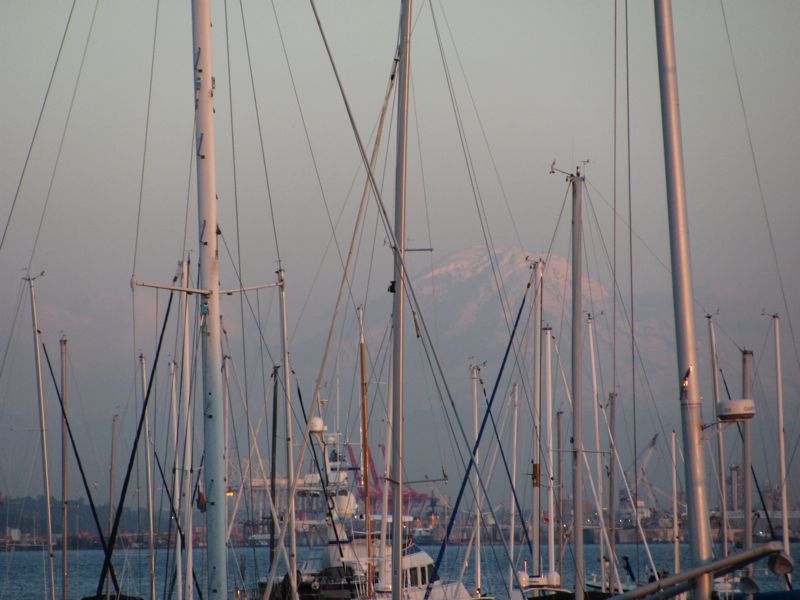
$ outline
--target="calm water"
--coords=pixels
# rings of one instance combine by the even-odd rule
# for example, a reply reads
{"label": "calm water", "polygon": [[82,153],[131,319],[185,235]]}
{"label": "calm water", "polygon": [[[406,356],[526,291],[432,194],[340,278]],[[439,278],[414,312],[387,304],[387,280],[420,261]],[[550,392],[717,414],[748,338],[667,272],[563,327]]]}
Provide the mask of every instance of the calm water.
{"label": "calm water", "polygon": [[[42,551],[0,552],[0,568],[2,572],[0,587],[0,599],[47,598],[47,555]],[[74,551],[69,558],[69,599],[77,599],[94,593],[103,559],[101,550]],[[115,553],[115,567],[124,592],[145,597],[149,594],[149,583],[146,550],[129,550]],[[259,578],[266,575],[268,563],[268,548],[230,550],[229,585],[244,582],[249,589]],[[507,562],[503,559],[503,546],[484,544],[482,556],[482,573],[484,589],[500,598],[505,598],[505,580],[508,571]],[[465,547],[455,545],[447,550],[442,578],[449,579],[457,578],[464,560]],[[167,598],[171,577],[166,573],[167,550],[159,550],[157,556],[157,573],[156,586],[158,598]],[[672,570],[672,546],[654,544],[651,548],[658,569]],[[756,565],[756,579],[762,590],[780,589],[780,582],[766,572],[766,562]],[[591,579],[593,573],[599,573],[599,548],[594,545],[587,545],[585,550],[587,579]],[[568,551],[564,558],[564,572],[562,576],[566,588],[573,584],[573,570],[570,563],[571,557]],[[204,550],[198,549],[194,555],[196,573],[199,581],[204,581]],[[619,556],[628,555],[635,570],[637,549],[632,545],[618,545]],[[472,569],[468,567],[463,580],[469,590],[473,587]],[[60,599],[60,555],[56,557],[57,594]],[[644,548],[640,545],[639,552],[642,574],[647,570]],[[424,546],[434,559],[439,546]],[[688,557],[688,547],[681,546],[681,556],[685,562]],[[800,545],[794,544],[792,556],[800,556]],[[308,549],[299,549],[300,561],[307,553]]]}

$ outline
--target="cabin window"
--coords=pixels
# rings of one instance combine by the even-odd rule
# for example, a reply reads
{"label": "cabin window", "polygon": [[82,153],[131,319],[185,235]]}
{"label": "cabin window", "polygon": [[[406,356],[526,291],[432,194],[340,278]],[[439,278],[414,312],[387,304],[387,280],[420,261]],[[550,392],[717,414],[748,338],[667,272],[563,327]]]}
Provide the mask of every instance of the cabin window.
{"label": "cabin window", "polygon": [[421,582],[421,585],[427,585],[428,581],[428,568],[427,566],[423,566],[420,571]]}
{"label": "cabin window", "polygon": [[418,576],[418,570],[415,566],[414,568],[410,569],[410,586],[417,586],[419,585]]}

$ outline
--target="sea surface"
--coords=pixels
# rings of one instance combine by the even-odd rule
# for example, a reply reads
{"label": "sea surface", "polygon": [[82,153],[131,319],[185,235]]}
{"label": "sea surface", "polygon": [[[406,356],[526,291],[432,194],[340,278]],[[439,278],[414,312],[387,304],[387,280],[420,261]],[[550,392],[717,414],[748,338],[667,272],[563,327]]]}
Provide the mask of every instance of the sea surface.
{"label": "sea surface", "polygon": [[[28,551],[0,552],[0,599],[48,598],[48,564],[46,552],[37,550]],[[71,552],[68,559],[69,574],[68,598],[77,599],[92,595],[96,589],[103,560],[103,552],[98,550],[84,550]],[[229,585],[232,590],[235,585],[251,590],[259,579],[266,576],[269,564],[269,550],[263,547],[253,548],[238,548],[229,550]],[[141,549],[115,551],[114,565],[124,593],[148,598],[149,594],[149,582],[147,552]],[[484,591],[501,599],[507,598],[508,561],[504,558],[504,546],[484,544],[482,550],[482,577]],[[156,563],[156,592],[159,599],[175,598],[171,591],[173,578],[171,566],[173,555],[165,549],[157,550]],[[462,546],[451,546],[446,551],[442,571],[442,579],[453,580],[458,578],[464,564],[466,548]],[[635,571],[639,555],[639,571],[646,580],[648,560],[643,546],[619,544],[618,556],[628,556]],[[650,546],[654,562],[659,570],[672,571],[672,546],[660,544]],[[782,589],[781,582],[767,571],[766,560],[756,564],[756,580],[762,591]],[[587,580],[591,581],[593,574],[599,574],[599,546],[588,544],[585,548]],[[205,581],[205,551],[197,548],[194,553],[195,570],[199,582]],[[574,580],[569,548],[564,557],[563,585],[570,588]],[[57,598],[61,598],[61,555],[57,552],[55,564]],[[465,571],[463,580],[468,590],[475,588],[471,562]],[[688,561],[689,546],[681,545],[680,555],[685,565]],[[436,559],[439,546],[421,546]],[[299,561],[309,554],[309,548],[298,548]],[[800,556],[800,544],[794,544],[791,551],[794,557]],[[547,560],[546,547],[542,546],[543,558]],[[284,574],[286,570],[279,567],[279,574]]]}

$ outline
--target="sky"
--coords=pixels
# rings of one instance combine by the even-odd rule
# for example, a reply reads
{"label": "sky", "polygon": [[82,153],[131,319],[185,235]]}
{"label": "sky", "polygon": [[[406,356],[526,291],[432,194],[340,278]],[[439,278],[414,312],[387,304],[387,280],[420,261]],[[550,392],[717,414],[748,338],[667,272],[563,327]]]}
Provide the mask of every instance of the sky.
{"label": "sky", "polygon": [[[130,280],[167,283],[183,253],[195,249],[196,225],[192,155],[191,30],[187,3],[75,1],[40,4],[10,0],[0,5],[0,74],[6,83],[0,129],[0,224],[4,225],[17,196],[6,239],[0,251],[0,339],[5,351],[0,381],[3,459],[0,463],[0,493],[41,493],[29,308],[21,276],[46,272],[38,281],[40,328],[53,360],[62,333],[70,339],[75,427],[94,481],[105,481],[111,416],[122,414],[122,446],[130,448],[137,386],[135,355],[152,358],[167,295],[139,289],[132,296]],[[639,375],[641,449],[658,426],[643,388],[650,382],[666,430],[679,427],[677,410],[669,395],[675,374],[668,262],[665,192],[652,3],[631,3],[597,2],[433,2],[416,2],[412,43],[412,114],[409,149],[408,247],[434,251],[411,254],[408,267],[416,277],[486,244],[475,204],[481,204],[495,247],[524,254],[568,257],[568,217],[558,218],[567,189],[563,176],[548,174],[550,163],[567,172],[583,164],[589,200],[597,217],[596,233],[585,232],[589,267],[608,298],[612,289],[600,242],[611,243],[612,205],[617,205],[619,293],[629,302],[632,274],[635,326],[647,369]],[[735,396],[740,382],[739,347],[756,351],[758,393],[764,398],[757,459],[774,480],[774,383],[769,314],[782,315],[788,442],[796,443],[800,367],[777,278],[780,271],[792,322],[800,335],[800,284],[795,263],[800,212],[793,174],[800,150],[799,4],[779,2],[674,3],[674,15],[695,292],[698,348],[706,361],[705,310],[716,313],[722,366]],[[333,222],[340,255],[346,254],[364,179],[353,134],[308,3],[228,2],[213,2],[220,225],[223,237],[222,286],[252,285],[274,282],[279,257],[287,273],[288,317],[296,373],[307,399],[311,397],[341,275],[341,259],[330,243]],[[361,137],[370,147],[386,88],[397,39],[398,3],[358,1],[344,4],[322,0],[318,9]],[[437,329],[454,394],[468,395],[467,363],[486,360],[486,381],[497,373],[505,328],[497,301],[466,320],[464,334]],[[366,300],[368,338],[380,344],[389,314],[389,250],[371,198],[353,277],[355,296]],[[261,403],[261,360],[252,321],[235,297],[223,300],[232,354],[245,387]],[[426,318],[433,322],[495,286],[488,269],[472,286],[457,294],[442,284],[441,303],[431,301]],[[376,173],[386,205],[392,206],[394,131],[385,135]],[[410,430],[409,470],[422,470],[433,450],[425,441],[438,417]],[[342,353],[337,378],[326,368],[322,394],[351,396],[352,350]],[[259,293],[270,350],[279,348],[275,295]],[[445,72],[450,76],[473,171],[469,178]],[[176,356],[173,322],[157,389],[166,400],[165,361]],[[47,392],[51,456],[56,456],[55,398]],[[427,411],[420,375],[408,418]],[[352,305],[335,339],[354,339]],[[524,281],[509,282],[509,305],[515,310]],[[630,377],[629,349],[619,348],[620,373]],[[435,35],[437,26],[444,46],[446,72]],[[351,423],[352,408],[340,408],[340,419]],[[624,405],[621,417],[632,423],[631,406]],[[631,389],[620,384],[620,397],[631,398]],[[634,231],[629,253],[629,215]]]}

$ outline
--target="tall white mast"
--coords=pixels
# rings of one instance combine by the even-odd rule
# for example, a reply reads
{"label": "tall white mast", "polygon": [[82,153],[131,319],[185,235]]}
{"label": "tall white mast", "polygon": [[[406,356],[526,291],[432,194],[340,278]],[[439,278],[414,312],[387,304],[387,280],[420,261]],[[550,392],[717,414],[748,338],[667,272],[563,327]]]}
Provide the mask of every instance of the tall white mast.
{"label": "tall white mast", "polygon": [[[393,394],[390,386],[387,395],[387,412],[385,430],[384,466],[381,499],[380,546],[379,589],[384,592],[391,589],[391,577],[389,565],[391,557],[388,553],[389,546],[388,533],[389,495],[391,474],[392,434]],[[392,380],[391,364],[390,366],[389,380]]]}
{"label": "tall white mast", "polygon": [[515,530],[516,504],[515,500],[517,461],[517,454],[519,415],[519,383],[514,383],[512,393],[513,413],[512,453],[511,476],[511,492],[509,506],[509,553],[511,560],[509,567],[508,592],[511,598],[514,581],[514,564]]}
{"label": "tall white mast", "polygon": [[677,463],[676,440],[676,433],[673,429],[670,436],[671,449],[672,469],[671,477],[672,481],[672,494],[673,548],[673,560],[674,564],[673,569],[675,574],[679,573],[680,569],[679,534],[678,494],[677,483]]}
{"label": "tall white mast", "polygon": [[370,461],[369,428],[368,394],[367,381],[366,348],[364,332],[363,313],[362,307],[360,305],[357,310],[359,323],[359,352],[361,376],[362,442],[363,472],[364,506],[364,514],[367,549],[367,583],[366,587],[367,597],[373,597],[374,565],[372,543],[371,516],[372,512],[370,486]]}
{"label": "tall white mast", "polygon": [[[114,414],[112,418],[111,435],[111,446],[109,472],[109,486],[108,509],[108,531],[107,536],[110,536],[113,526],[114,504],[115,470],[116,440],[116,436],[118,420],[118,415]],[[106,600],[111,600],[111,577],[109,576],[111,566],[109,565],[106,574]]]}
{"label": "tall white mast", "polygon": [[[604,522],[602,501],[604,501],[603,488],[603,475],[600,432],[599,417],[599,396],[596,369],[596,355],[593,332],[593,320],[591,314],[587,318],[592,384],[592,394],[594,425],[597,497],[600,504],[597,508],[599,515],[598,523],[600,528]],[[601,586],[605,589],[606,576],[605,569],[606,563],[604,559],[605,536],[602,530],[599,535],[601,579]]]}
{"label": "tall white mast", "polygon": [[[216,174],[215,163],[215,133],[213,117],[214,82],[212,71],[210,0],[192,0],[193,22],[196,150],[199,241],[199,287],[204,290],[200,310],[201,320],[200,343],[202,352],[204,435],[204,474],[207,505],[207,596],[208,600],[222,600],[227,598],[226,515],[224,470],[225,460],[223,445],[224,428],[221,373],[222,365],[220,327],[220,316]],[[187,580],[192,576],[187,572]]]}
{"label": "tall white mast", "polygon": [[[474,535],[475,542],[474,547],[474,559],[475,593],[476,597],[482,596],[481,586],[481,500],[479,466],[479,451],[476,447],[474,454],[474,468],[473,481],[475,497],[475,510]],[[478,440],[478,401],[479,367],[474,364],[471,368],[472,393],[473,409],[473,429],[474,443],[477,444]]]}
{"label": "tall white mast", "polygon": [[548,495],[548,581],[552,578],[556,571],[555,562],[555,527],[556,519],[555,496],[554,451],[555,443],[553,429],[553,401],[551,345],[552,337],[551,328],[547,326],[543,328],[544,337],[545,381],[546,422],[547,434],[547,459]]}
{"label": "tall white mast", "polygon": [[[616,541],[616,512],[615,508],[616,498],[616,445],[615,436],[616,402],[617,395],[616,388],[608,395],[608,408],[609,418],[608,431],[609,435],[608,490],[608,520],[609,542],[609,556],[615,561],[616,553],[615,547]],[[609,569],[609,590],[616,592],[619,588],[615,573],[615,569]]]}
{"label": "tall white mast", "polygon": [[394,264],[393,341],[393,359],[392,388],[393,392],[392,477],[394,482],[392,560],[392,600],[402,600],[402,554],[403,540],[402,535],[403,493],[404,367],[404,298],[405,294],[404,277],[407,133],[411,18],[411,0],[401,0],[398,77],[396,166],[395,179]]}
{"label": "tall white mast", "polygon": [[61,373],[61,397],[64,413],[62,420],[62,446],[61,450],[62,456],[62,534],[62,600],[67,600],[68,582],[68,563],[67,559],[68,549],[68,512],[67,489],[68,480],[67,471],[68,458],[67,449],[67,439],[68,435],[66,418],[68,381],[67,340],[63,335],[60,341]]}
{"label": "tall white mast", "polygon": [[581,211],[583,178],[578,167],[575,175],[568,176],[572,186],[572,369],[571,380],[573,404],[573,431],[572,435],[573,457],[573,538],[575,566],[575,600],[583,600],[585,581],[584,571],[583,510],[583,460],[581,415],[582,405],[582,305],[582,228]]}
{"label": "tall white mast", "polygon": [[564,460],[563,437],[563,411],[559,410],[556,413],[556,431],[558,452],[557,455],[557,477],[558,481],[557,488],[557,506],[556,513],[559,531],[558,540],[559,557],[558,560],[558,568],[559,572],[563,572],[563,559],[565,550],[564,537],[563,493],[564,487]]}
{"label": "tall white mast", "polygon": [[[751,418],[742,423],[743,438],[742,480],[743,490],[743,520],[744,550],[752,550],[753,536],[752,508],[753,504],[752,489],[752,427]],[[752,399],[752,365],[753,355],[752,351],[744,349],[742,353],[742,397],[746,399]],[[753,565],[749,564],[746,569],[748,576],[753,577]]]}
{"label": "tall white mast", "polygon": [[169,366],[170,371],[171,423],[171,443],[175,453],[173,473],[172,496],[172,508],[176,522],[175,553],[174,559],[176,580],[175,584],[176,600],[183,600],[183,572],[181,542],[178,526],[180,522],[180,502],[179,498],[181,482],[179,475],[179,452],[177,390],[177,374],[175,361],[170,361]]}
{"label": "tall white mast", "polygon": [[[728,530],[727,497],[725,474],[726,473],[724,447],[724,439],[722,426],[717,426],[717,433],[718,467],[719,473],[719,495],[722,541],[722,553],[723,557],[727,557],[729,553],[728,546],[729,535]],[[715,410],[714,415],[720,400],[719,373],[715,332],[711,315],[707,315],[709,336],[711,350],[712,380],[713,397]]]}
{"label": "tall white mast", "polygon": [[35,288],[35,278],[26,278],[29,284],[32,320],[37,390],[39,407],[40,437],[41,442],[43,474],[47,525],[47,545],[49,572],[50,600],[55,600],[55,573],[52,528],[52,515],[50,503],[51,495],[49,473],[49,465],[47,447],[46,420],[42,373],[40,330],[39,330]]}
{"label": "tall white mast", "polygon": [[[777,399],[778,417],[779,447],[780,477],[782,523],[782,539],[785,553],[787,557],[791,556],[789,537],[789,530],[788,515],[789,511],[787,481],[785,447],[785,437],[783,403],[780,324],[779,315],[773,315],[775,346]],[[791,576],[787,574],[786,584],[791,590]]]}
{"label": "tall white mast", "polygon": [[534,264],[535,277],[534,303],[533,348],[533,451],[532,470],[532,483],[533,487],[532,502],[532,552],[533,574],[540,575],[542,570],[540,553],[541,493],[541,409],[542,403],[541,398],[542,380],[541,376],[542,360],[541,356],[542,338],[542,316],[543,308],[542,303],[543,261],[538,259]]}
{"label": "tall white mast", "polygon": [[[145,408],[144,425],[145,432],[146,474],[146,490],[148,525],[148,560],[150,572],[150,594],[151,600],[156,600],[155,581],[155,556],[154,533],[153,494],[152,465],[152,442],[149,421],[149,410]],[[143,354],[139,355],[143,402],[147,391],[147,385],[146,362]]]}
{"label": "tall white mast", "polygon": [[293,425],[293,416],[291,404],[292,395],[291,372],[288,347],[288,334],[286,312],[286,286],[284,269],[279,268],[278,274],[278,282],[280,298],[282,351],[283,357],[284,392],[286,419],[286,435],[287,495],[287,523],[289,538],[289,568],[292,596],[296,600],[297,596],[297,559],[296,540],[294,478]]}
{"label": "tall white mast", "polygon": [[[184,420],[184,448],[181,472],[181,499],[184,515],[184,522],[183,527],[185,543],[184,547],[185,559],[185,598],[189,600],[193,598],[194,583],[193,578],[193,541],[192,537],[193,527],[192,485],[193,481],[192,459],[193,449],[193,419],[191,397],[191,374],[189,302],[188,293],[184,292],[181,298],[181,307],[183,323],[181,378],[181,414]],[[184,288],[189,288],[190,262],[188,256],[182,263],[182,280]]]}
{"label": "tall white mast", "polygon": [[[697,566],[711,559],[711,541],[704,464],[702,458],[701,435],[702,423],[698,376],[691,372],[697,369],[691,269],[689,250],[687,209],[686,204],[674,39],[672,24],[671,4],[669,0],[655,0],[655,15],[666,178],[676,335],[678,376],[682,386],[681,403],[685,467],[685,479],[688,508],[692,565]],[[694,598],[710,598],[712,590],[712,575],[706,574],[697,578],[692,594]]]}

